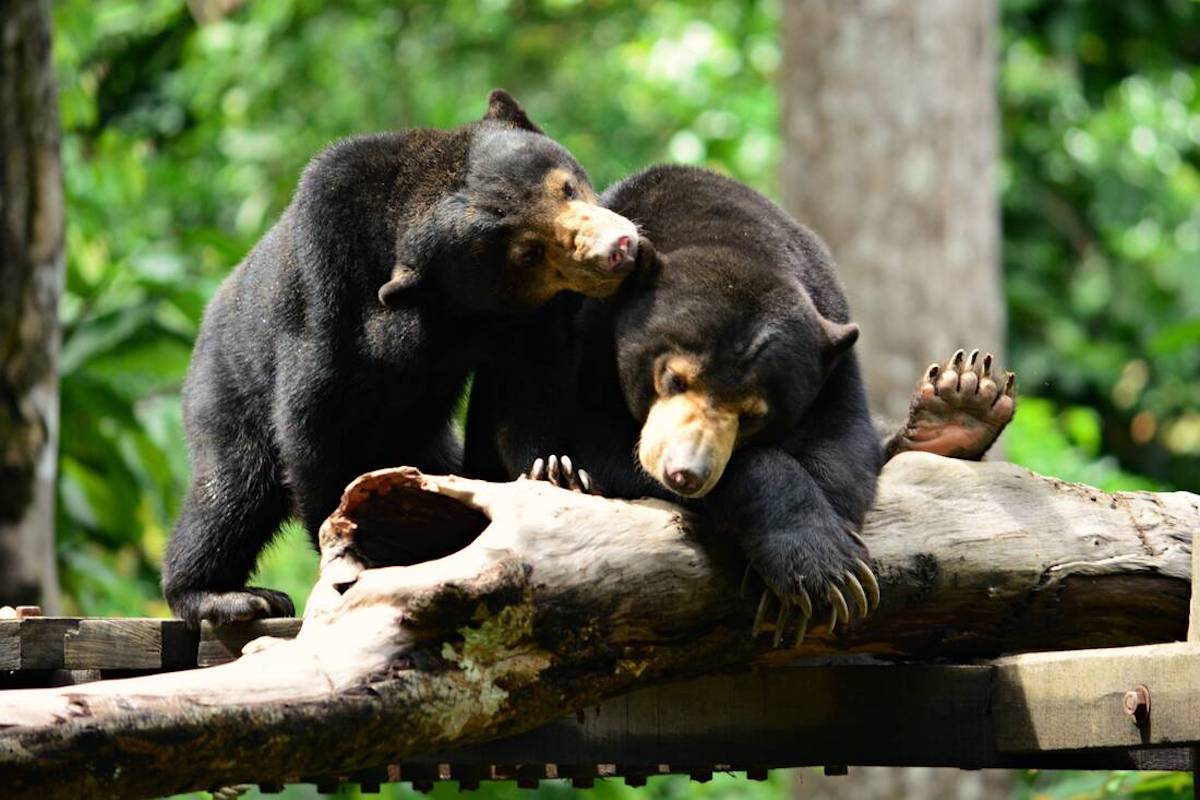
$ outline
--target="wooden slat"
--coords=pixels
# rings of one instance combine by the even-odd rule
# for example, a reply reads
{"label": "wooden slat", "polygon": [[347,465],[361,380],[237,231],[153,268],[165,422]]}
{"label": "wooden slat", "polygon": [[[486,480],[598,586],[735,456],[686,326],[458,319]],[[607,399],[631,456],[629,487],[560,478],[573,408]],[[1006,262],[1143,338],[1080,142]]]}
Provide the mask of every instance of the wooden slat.
{"label": "wooden slat", "polygon": [[202,623],[197,656],[197,665],[203,667],[213,666],[235,660],[240,655],[245,644],[259,637],[268,636],[291,639],[295,637],[299,631],[302,620],[297,618],[271,618],[216,627],[207,622]]}
{"label": "wooden slat", "polygon": [[51,670],[64,668],[64,635],[78,626],[80,619],[64,617],[34,617],[22,619],[0,620],[0,669],[13,670]]}
{"label": "wooden slat", "polygon": [[195,664],[195,634],[189,634],[182,621],[144,618],[125,619],[82,619],[76,629],[67,631],[64,636],[64,663],[67,669],[112,669],[165,670],[184,668]]}
{"label": "wooden slat", "polygon": [[[1048,751],[1111,747],[1132,747],[1146,744],[1200,742],[1200,645],[1193,643],[1170,644],[1059,653],[1025,654],[995,661],[997,673],[992,712],[995,718],[997,748],[1007,752]],[[1124,694],[1140,683],[1150,688],[1151,710],[1148,724],[1138,727],[1123,708]]]}

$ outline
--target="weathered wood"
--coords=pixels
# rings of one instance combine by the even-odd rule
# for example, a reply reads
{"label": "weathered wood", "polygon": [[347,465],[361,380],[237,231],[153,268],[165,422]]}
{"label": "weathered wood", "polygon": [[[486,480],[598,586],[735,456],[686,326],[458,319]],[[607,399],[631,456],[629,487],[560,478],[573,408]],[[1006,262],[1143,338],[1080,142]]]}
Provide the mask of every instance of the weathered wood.
{"label": "weathered wood", "polygon": [[196,666],[197,635],[187,630],[182,621],[147,618],[113,619],[93,619],[69,617],[30,617],[19,620],[0,620],[0,670],[163,670],[182,669]]}
{"label": "weathered wood", "polygon": [[[866,531],[884,588],[883,607],[836,637],[815,622],[802,649],[779,653],[747,636],[751,608],[736,599],[741,565],[678,508],[661,502],[612,502],[526,481],[500,485],[393,469],[360,477],[322,530],[322,570],[299,635],[293,641],[259,640],[236,662],[211,668],[59,689],[0,692],[0,765],[12,797],[56,791],[133,796],[307,775],[339,775],[525,730],[625,691],[720,668],[830,653],[873,653],[885,656],[979,657],[1029,648],[1080,647],[1183,638],[1186,627],[1191,534],[1200,524],[1200,497],[1184,494],[1110,494],[1037,476],[1011,465],[967,463],[910,453],[889,463]],[[829,684],[795,707],[787,734],[809,730],[815,754],[832,731],[900,728],[901,717],[936,721],[953,734],[944,744],[967,764],[987,732],[971,729],[988,707],[979,705],[984,683],[977,673],[937,704],[913,708],[898,684],[890,694],[871,687],[894,667],[873,666],[852,692]],[[415,548],[427,552],[445,524],[468,545],[433,561],[400,567]],[[900,758],[922,758],[917,737],[882,735]],[[835,679],[815,672],[803,687],[818,690]],[[765,707],[780,706],[780,694],[762,693]],[[825,763],[857,763],[846,752]],[[927,692],[946,689],[928,677]]]}
{"label": "weathered wood", "polygon": [[196,665],[202,667],[214,666],[232,661],[239,657],[244,646],[250,641],[265,636],[286,639],[294,638],[299,632],[301,620],[292,618],[275,618],[242,623],[214,626],[206,622],[201,625],[198,650],[195,657]]}
{"label": "weathered wood", "polygon": [[23,619],[0,620],[0,669],[11,670],[64,669],[64,638],[67,632],[76,629],[80,621],[78,618],[39,617]]}

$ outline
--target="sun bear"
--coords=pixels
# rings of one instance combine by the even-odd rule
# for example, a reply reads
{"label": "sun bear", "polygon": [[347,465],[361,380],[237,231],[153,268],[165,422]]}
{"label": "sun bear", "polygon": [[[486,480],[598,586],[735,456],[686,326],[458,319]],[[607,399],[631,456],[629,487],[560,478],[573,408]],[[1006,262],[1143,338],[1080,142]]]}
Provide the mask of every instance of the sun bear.
{"label": "sun bear", "polygon": [[[293,613],[291,600],[280,592],[245,585],[260,552],[286,516],[295,513],[313,537],[353,477],[375,468],[407,463],[431,472],[458,472],[462,449],[452,417],[468,375],[486,356],[512,319],[567,289],[597,298],[613,293],[634,266],[638,234],[631,222],[600,206],[583,169],[565,149],[539,131],[508,93],[493,91],[484,119],[449,131],[419,129],[351,138],[332,145],[310,161],[284,214],[222,285],[205,314],[183,389],[184,415],[193,478],[164,558],[163,589],[173,612],[195,626],[201,618],[219,622]],[[421,560],[436,543],[413,542],[413,561]]]}
{"label": "sun bear", "polygon": [[[776,642],[795,611],[802,631],[817,604],[831,607],[831,625],[849,620],[848,596],[864,615],[879,594],[858,529],[871,502],[885,454],[868,408],[854,345],[858,335],[829,252],[819,238],[754,190],[702,169],[663,165],[643,171],[606,191],[601,202],[637,225],[644,238],[634,276],[608,301],[564,295],[531,316],[474,378],[467,425],[465,471],[497,481],[525,475],[614,497],[654,496],[699,507],[716,528],[736,537],[752,569],[765,584],[755,629],[776,603]],[[952,440],[964,456],[970,444],[986,449],[1012,410],[1011,382],[1000,387],[975,353],[968,368],[961,353],[944,368],[931,369],[932,393],[920,393],[908,426],[888,443],[888,453],[924,445],[935,452]],[[996,423],[992,432],[950,435],[983,416]],[[958,373],[972,396],[958,396]],[[954,386],[937,395],[946,377]]]}

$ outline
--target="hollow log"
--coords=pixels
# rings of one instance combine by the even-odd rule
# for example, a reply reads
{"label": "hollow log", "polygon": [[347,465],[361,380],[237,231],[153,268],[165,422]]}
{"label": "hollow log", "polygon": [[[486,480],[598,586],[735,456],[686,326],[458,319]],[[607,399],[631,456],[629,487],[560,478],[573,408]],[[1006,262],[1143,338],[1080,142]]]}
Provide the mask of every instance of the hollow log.
{"label": "hollow log", "polygon": [[1192,533],[1200,527],[1200,497],[1191,494],[1105,493],[1001,463],[970,463],[912,452],[892,460],[882,476],[879,497],[865,530],[883,590],[882,607],[832,634],[815,622],[800,648],[772,650],[769,635],[749,637],[753,601],[738,597],[743,567],[730,547],[678,507],[656,501],[623,502],[582,495],[530,481],[499,484],[421,474],[410,467],[380,471],[357,478],[321,531],[322,568],[297,639],[253,641],[242,658],[224,666],[62,688],[0,692],[0,771],[8,796],[152,796],[233,783],[293,780],[300,775],[341,773],[525,730],[609,696],[661,681],[737,666],[832,654],[871,654],[889,659],[967,659],[1021,651],[1129,645],[1182,639],[1186,635]]}

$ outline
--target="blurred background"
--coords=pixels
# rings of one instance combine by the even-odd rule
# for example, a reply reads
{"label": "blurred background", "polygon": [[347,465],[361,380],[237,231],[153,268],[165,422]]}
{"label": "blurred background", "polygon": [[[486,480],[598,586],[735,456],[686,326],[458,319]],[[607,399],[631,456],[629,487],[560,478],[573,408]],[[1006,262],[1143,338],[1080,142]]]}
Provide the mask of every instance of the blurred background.
{"label": "blurred background", "polygon": [[[1037,0],[896,2],[585,0],[449,0],[439,3],[295,0],[58,0],[52,16],[66,193],[66,286],[61,299],[61,420],[55,527],[62,612],[97,615],[167,615],[158,586],[158,564],[188,477],[178,394],[203,309],[217,286],[281,212],[307,159],[332,140],[349,134],[410,126],[450,127],[481,116],[491,87],[512,90],[538,124],[577,155],[598,189],[652,162],[706,164],[773,196],[827,238],[842,267],[862,339],[874,406],[898,415],[921,368],[960,346],[989,347],[1019,374],[1020,410],[1004,439],[1005,457],[1043,473],[1110,489],[1200,490],[1200,5],[1190,0],[1113,3]],[[1190,796],[1190,775],[975,775],[953,784],[958,797]],[[659,796],[905,796],[911,775],[855,778],[823,779],[810,772],[776,773],[770,782],[662,780],[646,791]],[[262,565],[259,581],[304,599],[317,563],[299,531],[289,528]],[[591,790],[597,796],[633,796],[616,783]],[[542,795],[571,795],[567,787],[547,787]]]}

